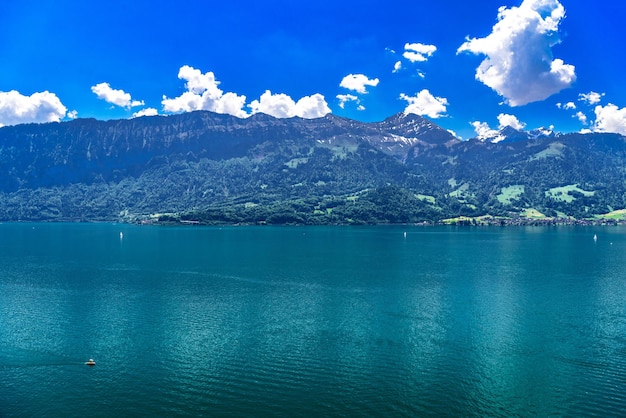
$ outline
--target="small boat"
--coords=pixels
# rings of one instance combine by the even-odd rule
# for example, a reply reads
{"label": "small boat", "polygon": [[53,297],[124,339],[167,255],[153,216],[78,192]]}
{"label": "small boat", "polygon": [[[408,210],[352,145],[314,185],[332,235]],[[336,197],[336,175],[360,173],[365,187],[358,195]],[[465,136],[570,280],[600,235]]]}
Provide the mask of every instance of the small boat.
{"label": "small boat", "polygon": [[596,239],[598,239],[596,234],[594,234],[593,240],[596,241],[598,240]]}
{"label": "small boat", "polygon": [[96,363],[93,359],[89,359],[85,364],[89,366],[95,366],[96,364]]}

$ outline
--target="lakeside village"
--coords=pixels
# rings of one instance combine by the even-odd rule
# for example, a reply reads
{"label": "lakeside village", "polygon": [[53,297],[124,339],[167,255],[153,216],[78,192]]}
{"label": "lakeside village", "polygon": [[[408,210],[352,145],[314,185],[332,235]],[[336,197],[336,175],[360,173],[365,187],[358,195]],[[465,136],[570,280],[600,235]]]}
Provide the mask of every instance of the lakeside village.
{"label": "lakeside village", "polygon": [[453,226],[609,226],[626,225],[626,210],[620,210],[592,218],[578,219],[570,217],[548,217],[544,216],[528,217],[523,216],[507,217],[486,215],[475,217],[462,216],[434,221],[427,221],[404,223],[382,222],[372,223],[354,222],[349,219],[343,222],[320,224],[301,222],[269,222],[265,221],[245,222],[223,222],[194,219],[188,215],[169,214],[156,214],[145,216],[128,217],[125,221],[131,223],[147,225],[395,225],[403,224],[419,226],[440,226],[444,225]]}
{"label": "lakeside village", "polygon": [[454,225],[497,226],[589,226],[605,226],[626,225],[626,219],[609,218],[587,219],[578,219],[563,217],[552,218],[548,217],[542,218],[507,218],[487,216],[473,218],[461,217],[443,220],[435,223],[439,225]]}

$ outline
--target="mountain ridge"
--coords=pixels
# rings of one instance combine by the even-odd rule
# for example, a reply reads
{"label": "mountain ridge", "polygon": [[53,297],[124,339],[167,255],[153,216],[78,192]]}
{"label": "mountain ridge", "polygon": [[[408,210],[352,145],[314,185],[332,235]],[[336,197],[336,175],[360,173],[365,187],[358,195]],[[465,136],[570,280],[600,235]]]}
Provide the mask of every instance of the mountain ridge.
{"label": "mountain ridge", "polygon": [[[0,220],[126,220],[162,213],[184,214],[212,211],[240,214],[224,220],[247,222],[246,215],[255,207],[254,223],[285,208],[303,214],[298,218],[280,217],[296,222],[308,222],[313,214],[320,215],[315,222],[406,222],[431,221],[457,216],[516,216],[532,209],[549,216],[585,217],[626,207],[626,138],[617,134],[539,134],[507,129],[505,141],[493,142],[476,140],[462,141],[431,121],[418,115],[399,113],[379,122],[361,122],[333,115],[315,119],[291,118],[283,120],[259,113],[246,119],[204,111],[181,114],[106,121],[79,119],[67,122],[0,127],[0,168],[7,174],[0,179]],[[398,208],[387,207],[382,195],[412,215],[385,218]],[[330,216],[348,208],[345,202],[355,202],[362,212],[345,214],[344,218]]]}

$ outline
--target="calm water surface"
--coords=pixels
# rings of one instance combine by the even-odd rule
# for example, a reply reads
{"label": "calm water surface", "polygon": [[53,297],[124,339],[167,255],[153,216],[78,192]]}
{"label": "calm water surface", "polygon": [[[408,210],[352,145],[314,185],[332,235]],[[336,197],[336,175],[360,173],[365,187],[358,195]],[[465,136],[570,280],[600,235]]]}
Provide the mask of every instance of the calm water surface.
{"label": "calm water surface", "polygon": [[[626,228],[553,228],[275,227],[183,228],[97,224],[0,224],[0,416],[377,416],[624,416],[626,412]],[[98,362],[94,368],[83,364],[91,357]]]}

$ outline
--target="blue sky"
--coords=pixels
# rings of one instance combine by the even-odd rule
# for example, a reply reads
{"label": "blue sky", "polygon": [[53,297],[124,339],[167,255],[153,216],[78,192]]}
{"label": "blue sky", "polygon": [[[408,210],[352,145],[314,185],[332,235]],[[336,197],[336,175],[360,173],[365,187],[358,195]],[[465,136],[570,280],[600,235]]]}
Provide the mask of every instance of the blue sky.
{"label": "blue sky", "polygon": [[0,5],[0,125],[88,118],[113,119],[205,109],[245,117],[258,111],[280,117],[317,117],[329,113],[364,121],[378,121],[402,111],[420,114],[465,139],[479,135],[486,136],[504,125],[527,129],[552,126],[562,132],[601,131],[626,133],[626,53],[622,42],[626,39],[626,3],[618,0],[414,1],[296,1],[248,2],[112,0],[108,2],[3,0]]}

